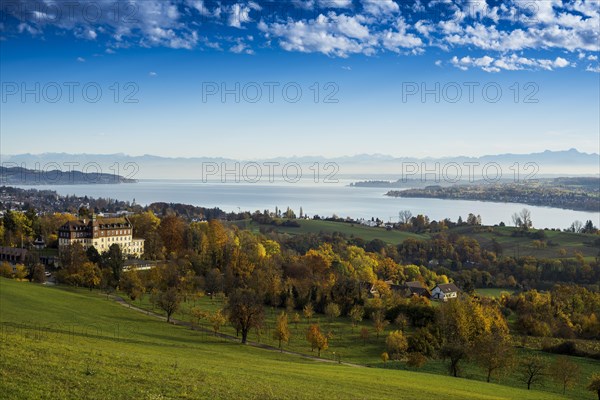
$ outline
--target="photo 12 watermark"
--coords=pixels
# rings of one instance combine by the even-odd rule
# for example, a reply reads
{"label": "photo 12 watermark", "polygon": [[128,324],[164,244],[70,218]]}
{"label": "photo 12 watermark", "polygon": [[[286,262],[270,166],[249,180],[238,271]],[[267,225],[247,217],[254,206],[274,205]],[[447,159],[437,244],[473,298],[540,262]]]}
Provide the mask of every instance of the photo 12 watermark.
{"label": "photo 12 watermark", "polygon": [[455,81],[447,82],[419,82],[412,81],[408,82],[402,82],[401,89],[401,93],[402,103],[479,103],[498,103],[505,100],[520,104],[536,104],[540,102],[538,95],[540,90],[539,85],[535,82],[524,82],[526,83],[515,82],[509,85],[504,85],[497,82],[490,81],[486,82],[468,81],[460,82]]}
{"label": "photo 12 watermark", "polygon": [[473,161],[471,162],[448,162],[444,163],[440,162],[402,162],[400,165],[400,180],[405,183],[411,181],[456,184],[454,183],[467,182],[472,183],[478,181],[483,181],[487,183],[498,183],[503,180],[511,180],[515,183],[535,182],[540,169],[538,164],[534,162],[527,162],[523,163],[515,162],[509,165],[502,165],[496,162],[492,162],[482,163]]}
{"label": "photo 12 watermark", "polygon": [[136,104],[140,102],[138,96],[140,89],[138,84],[134,82],[114,82],[110,84],[103,84],[96,82],[78,82],[74,81],[56,82],[33,82],[1,81],[0,99],[3,104],[12,103],[52,103],[69,103],[71,104],[80,102],[94,104],[102,101],[120,104]]}
{"label": "photo 12 watermark", "polygon": [[339,182],[338,175],[340,168],[338,164],[333,162],[328,162],[322,163],[316,162],[308,164],[293,162],[287,162],[283,163],[272,161],[266,161],[264,162],[231,162],[227,163],[205,162],[201,163],[201,179],[203,183],[211,182],[230,183],[270,183],[281,182],[293,184],[301,182],[302,180],[317,183],[334,184]]}
{"label": "photo 12 watermark", "polygon": [[31,164],[24,163],[6,162],[1,163],[0,176],[0,184],[19,184],[23,185],[44,184],[102,184],[134,182],[139,172],[140,168],[138,164],[134,162],[129,162],[123,163],[115,162],[103,168],[101,164],[96,162],[81,163],[76,161],[64,161],[60,162],[35,163]]}
{"label": "photo 12 watermark", "polygon": [[206,81],[202,83],[202,103],[218,102],[223,103],[288,103],[292,104],[307,100],[319,104],[337,104],[341,101],[338,96],[340,91],[339,85],[334,82],[327,82],[323,83],[317,82],[307,85],[292,81],[284,82],[271,81],[259,82],[254,81],[246,82],[226,82]]}

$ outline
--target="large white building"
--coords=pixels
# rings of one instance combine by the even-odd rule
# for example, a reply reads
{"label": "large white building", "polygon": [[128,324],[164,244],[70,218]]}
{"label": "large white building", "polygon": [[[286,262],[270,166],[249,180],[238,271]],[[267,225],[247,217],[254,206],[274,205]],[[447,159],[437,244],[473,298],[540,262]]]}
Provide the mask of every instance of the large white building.
{"label": "large white building", "polygon": [[144,239],[137,239],[133,238],[133,226],[127,217],[113,218],[99,218],[93,215],[91,219],[83,219],[76,221],[70,221],[61,227],[58,232],[59,248],[76,243],[79,243],[86,249],[93,246],[100,253],[107,251],[112,244],[118,244],[125,255],[131,255],[139,257],[144,253]]}

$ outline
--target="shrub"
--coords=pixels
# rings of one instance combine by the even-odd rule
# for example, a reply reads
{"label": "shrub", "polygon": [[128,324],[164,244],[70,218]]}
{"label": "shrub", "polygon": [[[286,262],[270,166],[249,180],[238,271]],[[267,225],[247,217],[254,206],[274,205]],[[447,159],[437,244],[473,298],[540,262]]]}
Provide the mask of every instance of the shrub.
{"label": "shrub", "polygon": [[420,368],[424,366],[427,361],[427,357],[421,353],[417,352],[412,352],[408,354],[407,366],[408,366],[412,368]]}

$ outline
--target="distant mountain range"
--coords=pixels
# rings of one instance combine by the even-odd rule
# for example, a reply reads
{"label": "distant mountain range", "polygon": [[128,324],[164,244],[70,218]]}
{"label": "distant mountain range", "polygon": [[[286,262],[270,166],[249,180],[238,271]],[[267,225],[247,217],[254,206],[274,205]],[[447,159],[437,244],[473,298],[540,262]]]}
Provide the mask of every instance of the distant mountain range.
{"label": "distant mountain range", "polygon": [[[485,155],[480,157],[454,156],[435,158],[397,157],[378,154],[372,155],[364,154],[331,158],[316,156],[278,157],[280,158],[238,160],[227,158],[213,157],[175,158],[150,155],[132,156],[121,153],[113,154],[78,154],[56,153],[6,155],[0,156],[3,167],[18,167],[37,170],[50,166],[54,169],[97,172],[99,167],[102,173],[110,176],[119,175],[124,183],[129,179],[203,179],[203,172],[211,170],[211,177],[218,177],[222,165],[229,170],[235,170],[237,162],[241,171],[249,163],[278,163],[282,165],[293,162],[301,165],[304,177],[310,178],[312,173],[311,166],[318,162],[322,175],[335,172],[337,178],[356,179],[376,179],[393,180],[401,178],[408,171],[412,171],[412,177],[416,177],[421,171],[450,168],[455,168],[457,163],[465,171],[469,164],[478,174],[486,164],[494,164],[501,169],[504,178],[510,178],[518,164],[519,173],[534,173],[539,177],[574,176],[598,176],[600,172],[600,155],[596,153],[585,153],[572,149],[564,151],[546,151],[538,153]],[[334,163],[335,167],[325,168],[327,163]]]}

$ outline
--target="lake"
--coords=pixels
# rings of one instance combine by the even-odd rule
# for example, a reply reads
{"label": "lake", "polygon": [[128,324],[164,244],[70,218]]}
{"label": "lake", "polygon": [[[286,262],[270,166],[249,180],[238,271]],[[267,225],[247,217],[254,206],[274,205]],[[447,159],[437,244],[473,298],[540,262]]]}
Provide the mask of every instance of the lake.
{"label": "lake", "polygon": [[502,221],[508,225],[511,221],[511,215],[525,207],[531,211],[534,226],[538,228],[568,228],[575,219],[584,222],[591,219],[596,226],[600,225],[600,213],[586,212],[534,206],[511,203],[499,203],[463,200],[423,199],[411,198],[396,198],[383,196],[389,189],[349,187],[350,181],[341,181],[335,184],[306,182],[292,183],[280,182],[255,184],[247,183],[229,183],[192,181],[188,180],[142,180],[134,184],[102,185],[51,185],[39,186],[35,188],[54,190],[62,195],[72,195],[110,198],[131,201],[144,205],[154,202],[168,202],[189,204],[211,208],[218,207],[227,212],[266,210],[274,210],[276,206],[284,210],[289,206],[298,214],[300,206],[309,217],[315,215],[360,218],[379,218],[385,221],[397,221],[399,210],[410,210],[414,215],[423,214],[433,219],[438,220],[448,217],[455,222],[460,215],[464,220],[469,213],[480,214],[485,225],[497,224]]}
{"label": "lake", "polygon": [[493,225],[502,222],[511,224],[511,215],[525,207],[531,211],[534,226],[538,228],[568,228],[574,220],[584,221],[591,219],[595,225],[600,225],[600,213],[567,210],[510,203],[495,203],[478,201],[402,198],[387,197],[385,188],[363,188],[347,186],[351,181],[341,181],[335,184],[307,182],[292,183],[280,182],[256,184],[244,183],[228,183],[181,180],[142,180],[134,184],[106,185],[44,185],[35,188],[54,190],[62,195],[72,195],[110,198],[131,201],[144,205],[155,202],[182,203],[211,208],[218,207],[227,212],[266,210],[274,210],[276,206],[284,210],[289,206],[298,214],[301,206],[305,214],[310,215],[333,216],[359,218],[379,218],[385,221],[397,221],[399,210],[410,210],[414,215],[424,214],[435,220],[447,218],[456,221],[460,215],[465,219],[469,213],[480,214],[484,224]]}

